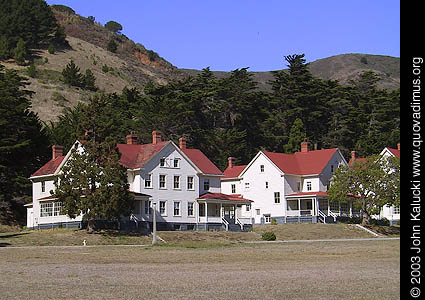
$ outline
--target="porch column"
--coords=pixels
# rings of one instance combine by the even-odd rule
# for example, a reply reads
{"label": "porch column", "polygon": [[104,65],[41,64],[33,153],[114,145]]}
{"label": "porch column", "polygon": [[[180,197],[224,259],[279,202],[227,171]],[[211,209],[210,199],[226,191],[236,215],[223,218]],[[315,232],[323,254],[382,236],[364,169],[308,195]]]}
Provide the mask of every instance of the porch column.
{"label": "porch column", "polygon": [[299,210],[298,208],[299,214],[300,217],[301,215],[301,200],[302,199],[298,198],[298,204]]}
{"label": "porch column", "polygon": [[351,219],[353,217],[352,210],[352,206],[353,202],[351,201],[347,202],[349,203],[349,212]]}
{"label": "porch column", "polygon": [[224,216],[223,206],[221,202],[220,204],[220,217],[223,218]]}
{"label": "porch column", "polygon": [[205,222],[208,223],[208,205],[206,200],[205,203]]}
{"label": "porch column", "polygon": [[327,207],[328,207],[327,210],[327,216],[329,216],[330,208],[330,203],[328,198],[327,203],[328,204]]}

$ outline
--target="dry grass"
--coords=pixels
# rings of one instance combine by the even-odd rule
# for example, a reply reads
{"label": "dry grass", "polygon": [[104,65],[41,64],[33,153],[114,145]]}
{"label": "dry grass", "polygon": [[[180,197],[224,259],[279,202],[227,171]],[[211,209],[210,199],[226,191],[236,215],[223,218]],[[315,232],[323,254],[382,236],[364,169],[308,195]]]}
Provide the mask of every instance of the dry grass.
{"label": "dry grass", "polygon": [[400,253],[399,240],[377,240],[370,241],[337,242],[243,245],[232,247],[223,247],[192,249],[171,246],[165,247],[142,247],[48,248],[0,248],[1,265],[0,282],[0,299],[63,299],[67,298],[86,299],[302,299],[399,299]]}

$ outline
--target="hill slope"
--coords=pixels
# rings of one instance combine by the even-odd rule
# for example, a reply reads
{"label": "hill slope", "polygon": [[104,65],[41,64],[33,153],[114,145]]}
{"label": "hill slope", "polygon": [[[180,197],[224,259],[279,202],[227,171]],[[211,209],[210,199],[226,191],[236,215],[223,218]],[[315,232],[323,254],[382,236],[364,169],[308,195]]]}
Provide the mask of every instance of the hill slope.
{"label": "hill slope", "polygon": [[[349,84],[350,80],[355,80],[362,71],[369,70],[373,71],[382,79],[378,84],[379,88],[391,90],[399,88],[400,84],[400,58],[378,55],[356,54],[343,54],[327,58],[320,59],[310,63],[309,67],[312,74],[317,77],[327,80],[337,80],[344,84]],[[269,81],[274,79],[272,72],[251,72],[258,83],[259,90],[270,90]],[[228,72],[214,71],[213,73],[220,78],[228,76]],[[200,71],[197,70],[183,69],[185,73],[192,75],[198,74]]]}

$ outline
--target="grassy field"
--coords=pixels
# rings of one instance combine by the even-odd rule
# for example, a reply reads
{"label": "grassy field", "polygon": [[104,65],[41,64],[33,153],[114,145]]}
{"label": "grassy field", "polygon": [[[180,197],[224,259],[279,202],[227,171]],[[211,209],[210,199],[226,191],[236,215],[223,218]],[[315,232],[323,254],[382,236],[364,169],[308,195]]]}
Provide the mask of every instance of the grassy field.
{"label": "grassy field", "polygon": [[400,261],[400,246],[398,240],[387,240],[377,239],[372,241],[271,243],[265,244],[216,244],[212,247],[194,248],[177,246],[168,243],[160,246],[137,247],[131,246],[65,247],[20,247],[16,248],[0,247],[1,270],[0,275],[0,299],[63,299],[68,298],[85,299],[303,299],[399,299],[400,287],[399,277]]}
{"label": "grassy field", "polygon": [[[368,238],[373,236],[365,231],[358,228],[354,225],[344,224],[283,224],[277,225],[255,226],[253,232],[244,233],[238,232],[226,232],[220,231],[216,232],[190,231],[162,231],[158,232],[160,238],[170,245],[179,245],[185,247],[208,247],[216,244],[220,245],[237,243],[249,241],[258,241],[262,240],[261,234],[267,231],[271,231],[275,233],[278,240],[300,240],[323,239],[354,238]],[[94,234],[89,234],[84,230],[64,229],[40,230],[24,232],[13,228],[0,227],[0,247],[17,246],[64,246],[83,245],[84,239],[88,245],[131,245],[150,244],[153,239],[149,236],[134,234],[127,234],[114,231],[104,231]],[[391,237],[395,236],[399,236],[399,227],[387,227],[387,229],[379,228],[374,228],[383,236]]]}

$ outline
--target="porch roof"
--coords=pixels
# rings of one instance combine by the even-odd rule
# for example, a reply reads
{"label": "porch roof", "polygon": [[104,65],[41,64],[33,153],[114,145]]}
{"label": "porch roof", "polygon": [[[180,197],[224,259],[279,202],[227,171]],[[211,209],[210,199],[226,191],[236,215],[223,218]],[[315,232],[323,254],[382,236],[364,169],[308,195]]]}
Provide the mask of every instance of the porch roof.
{"label": "porch roof", "polygon": [[250,203],[254,201],[248,199],[242,198],[240,194],[234,194],[230,195],[221,193],[212,193],[208,192],[200,196],[197,200],[204,200],[206,201],[211,200],[223,202],[233,202],[249,204]]}

